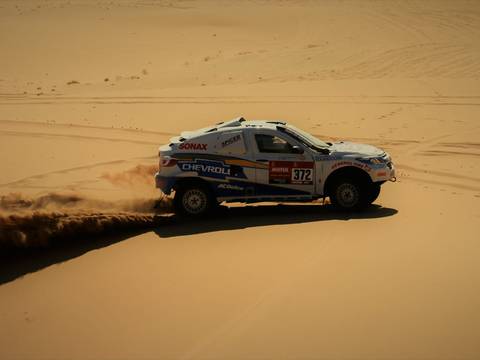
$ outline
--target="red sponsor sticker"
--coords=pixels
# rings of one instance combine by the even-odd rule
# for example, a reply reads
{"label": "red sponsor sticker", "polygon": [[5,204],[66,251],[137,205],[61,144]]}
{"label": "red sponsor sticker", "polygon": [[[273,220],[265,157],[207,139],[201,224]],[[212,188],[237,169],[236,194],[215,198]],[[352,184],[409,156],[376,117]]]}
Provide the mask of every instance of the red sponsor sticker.
{"label": "red sponsor sticker", "polygon": [[358,167],[359,168],[369,172],[372,170],[368,165],[361,163],[350,161],[339,161],[341,162],[334,163],[331,168],[333,170],[337,169],[341,167],[350,166]]}
{"label": "red sponsor sticker", "polygon": [[179,145],[179,149],[184,150],[207,150],[207,144],[195,143],[182,143]]}
{"label": "red sponsor sticker", "polygon": [[299,161],[269,161],[269,183],[278,184],[301,184],[305,185],[312,184],[314,175],[313,170],[313,162]]}

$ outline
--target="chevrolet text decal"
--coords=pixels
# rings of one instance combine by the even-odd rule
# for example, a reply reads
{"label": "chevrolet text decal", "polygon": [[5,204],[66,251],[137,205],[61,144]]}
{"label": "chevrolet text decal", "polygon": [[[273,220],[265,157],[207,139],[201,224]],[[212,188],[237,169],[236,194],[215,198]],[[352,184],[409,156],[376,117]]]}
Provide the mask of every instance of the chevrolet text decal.
{"label": "chevrolet text decal", "polygon": [[178,148],[182,150],[207,150],[207,144],[195,143],[181,143]]}
{"label": "chevrolet text decal", "polygon": [[234,165],[227,165],[222,162],[218,161],[206,160],[197,160],[195,161],[179,161],[177,164],[180,170],[184,171],[193,172],[197,172],[198,176],[209,177],[221,179],[225,179],[227,177],[242,178],[246,178],[245,174],[242,167]]}

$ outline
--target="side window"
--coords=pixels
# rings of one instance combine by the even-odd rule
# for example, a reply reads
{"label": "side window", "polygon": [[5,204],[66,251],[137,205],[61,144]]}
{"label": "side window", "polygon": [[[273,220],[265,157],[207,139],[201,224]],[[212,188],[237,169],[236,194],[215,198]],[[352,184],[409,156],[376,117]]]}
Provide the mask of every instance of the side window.
{"label": "side window", "polygon": [[279,137],[271,135],[263,134],[255,134],[256,143],[260,153],[295,153],[293,146],[286,141]]}

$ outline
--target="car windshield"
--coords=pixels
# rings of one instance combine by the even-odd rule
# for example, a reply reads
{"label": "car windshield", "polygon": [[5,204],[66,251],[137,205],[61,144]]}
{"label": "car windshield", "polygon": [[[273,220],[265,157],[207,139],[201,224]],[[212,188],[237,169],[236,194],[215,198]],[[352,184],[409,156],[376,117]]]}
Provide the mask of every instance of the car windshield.
{"label": "car windshield", "polygon": [[291,125],[287,125],[285,129],[286,132],[291,133],[295,136],[298,137],[309,145],[313,145],[313,147],[318,148],[328,148],[329,144],[304,131],[295,127]]}

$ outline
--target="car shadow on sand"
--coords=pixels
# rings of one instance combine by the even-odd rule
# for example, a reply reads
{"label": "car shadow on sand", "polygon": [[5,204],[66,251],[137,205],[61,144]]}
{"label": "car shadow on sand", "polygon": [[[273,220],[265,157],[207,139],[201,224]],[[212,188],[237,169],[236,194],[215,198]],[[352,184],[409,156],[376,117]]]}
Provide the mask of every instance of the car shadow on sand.
{"label": "car shadow on sand", "polygon": [[80,236],[78,238],[55,242],[51,247],[39,249],[30,249],[5,252],[0,254],[0,285],[13,281],[27,274],[35,272],[52,265],[64,262],[82,255],[90,251],[103,248],[153,230],[161,238],[170,238],[181,236],[228,230],[240,229],[259,226],[280,225],[333,220],[371,219],[376,218],[388,217],[396,214],[397,210],[376,205],[372,205],[369,209],[359,213],[336,212],[329,205],[286,205],[280,204],[278,205],[262,205],[235,207],[228,207],[222,206],[213,214],[206,218],[198,219],[187,219],[173,215],[156,217],[154,224],[142,228],[129,231],[110,232],[101,236],[90,237]]}
{"label": "car shadow on sand", "polygon": [[387,217],[394,215],[398,212],[396,209],[388,208],[377,205],[372,205],[367,209],[361,212],[353,213],[335,211],[330,205],[279,204],[277,205],[266,205],[234,207],[221,206],[214,214],[206,218],[186,220],[178,217],[172,217],[169,222],[163,226],[155,228],[154,231],[159,237],[164,238],[205,233],[209,232],[231,230],[260,226],[294,224],[332,220],[341,220],[346,221],[354,219],[367,219]]}

